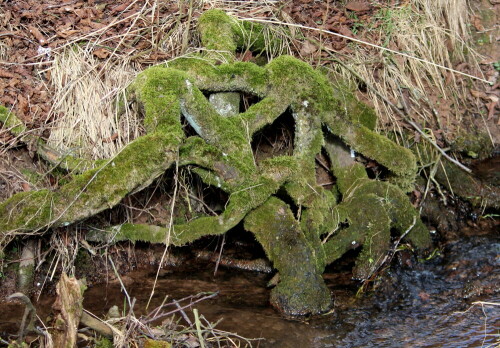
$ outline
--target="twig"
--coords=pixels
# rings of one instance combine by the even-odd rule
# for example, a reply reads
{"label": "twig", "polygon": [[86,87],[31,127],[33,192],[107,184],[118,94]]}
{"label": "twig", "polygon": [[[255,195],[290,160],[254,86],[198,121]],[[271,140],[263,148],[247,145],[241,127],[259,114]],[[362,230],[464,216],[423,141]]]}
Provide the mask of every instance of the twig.
{"label": "twig", "polygon": [[58,8],[60,7],[67,6],[74,4],[78,2],[77,0],[76,0],[68,2],[54,5],[51,5],[45,6],[44,10]]}
{"label": "twig", "polygon": [[179,154],[177,151],[177,157],[175,163],[175,170],[176,170],[174,178],[175,178],[175,182],[174,189],[171,206],[170,217],[168,225],[168,231],[165,237],[165,248],[163,253],[156,273],[154,282],[152,290],[146,306],[146,310],[148,308],[151,300],[152,300],[155,290],[159,275],[161,269],[164,261],[167,255],[170,244],[171,234],[173,229],[174,213],[175,204],[178,190],[179,182],[178,178],[179,172]]}
{"label": "twig", "polygon": [[[114,272],[118,279],[123,290],[125,294],[130,308],[132,309],[133,305],[129,295],[124,284],[123,283],[121,278],[116,268],[112,259],[111,260],[111,256],[108,255],[108,258],[112,266]],[[135,299],[134,300],[135,302]]]}
{"label": "twig", "polygon": [[219,252],[215,267],[214,272],[214,277],[216,274],[218,269],[222,256],[223,249],[225,244],[225,238],[226,234],[223,234],[222,242],[221,243]]}
{"label": "twig", "polygon": [[18,292],[7,297],[7,299],[17,299],[22,301],[25,305],[25,309],[19,331],[17,343],[21,344],[23,342],[24,338],[26,332],[33,330],[34,325],[34,321],[36,313],[36,310],[29,298],[22,293]]}
{"label": "twig", "polygon": [[199,341],[201,348],[205,348],[204,340],[202,335],[200,319],[199,318],[198,311],[195,307],[193,310],[193,312],[195,317],[195,321],[196,329]]}
{"label": "twig", "polygon": [[192,326],[192,322],[191,321],[185,312],[181,307],[177,301],[174,301],[175,306],[178,308],[181,314],[181,315],[184,319],[189,325],[190,326]]}
{"label": "twig", "polygon": [[[397,240],[394,244],[392,248],[388,251],[384,258],[379,264],[369,275],[366,279],[366,280],[370,280],[376,274],[377,274],[380,269],[386,264],[391,262],[396,252],[396,250],[402,239],[412,230],[415,225],[417,221],[417,217],[413,215],[413,219],[412,223],[407,229]],[[363,284],[362,288],[366,286],[367,282],[365,281]]]}
{"label": "twig", "polygon": [[207,296],[204,296],[186,305],[182,306],[182,307],[168,312],[162,313],[154,317],[148,319],[142,320],[142,324],[147,324],[178,312],[181,310],[191,307],[192,305],[205,300],[215,297],[220,293],[218,291]]}
{"label": "twig", "polygon": [[451,157],[424,132],[422,131],[420,127],[395,105],[384,96],[376,89],[370,84],[361,77],[358,73],[353,70],[340,60],[332,56],[331,59],[344,67],[347,70],[360,80],[381,99],[390,106],[408,123],[427,141],[434,147],[447,159],[468,173],[472,173],[471,169],[470,169],[455,159]]}

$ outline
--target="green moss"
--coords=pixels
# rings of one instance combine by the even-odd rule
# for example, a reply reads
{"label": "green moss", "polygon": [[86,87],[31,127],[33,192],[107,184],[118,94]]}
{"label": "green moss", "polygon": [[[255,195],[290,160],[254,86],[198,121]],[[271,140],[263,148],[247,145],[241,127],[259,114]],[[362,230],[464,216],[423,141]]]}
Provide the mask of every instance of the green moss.
{"label": "green moss", "polygon": [[199,57],[192,57],[190,58],[180,58],[168,63],[168,67],[178,69],[186,72],[195,82],[195,86],[201,89],[213,92],[236,91],[244,92],[254,94],[258,96],[263,96],[266,94],[267,82],[267,74],[266,70],[254,64],[246,62],[237,62],[230,64],[215,65],[210,60],[202,59]]}
{"label": "green moss", "polygon": [[[198,21],[198,29],[200,33],[202,43],[205,48],[209,50],[217,51],[225,57],[229,61],[233,61],[237,46],[235,39],[235,33],[233,29],[238,24],[235,18],[227,15],[223,10],[213,9],[212,10],[206,11],[201,15]],[[217,57],[217,55],[211,54],[208,56]]]}
{"label": "green moss", "polygon": [[161,67],[152,67],[139,74],[133,84],[129,87],[128,91],[134,99],[138,100],[145,113],[144,126],[148,132],[158,131],[180,139],[183,137],[179,117],[181,112],[179,99],[189,93],[188,86],[192,83],[186,73],[173,69],[168,69]]}
{"label": "green moss", "polygon": [[[331,307],[331,298],[321,276],[326,264],[340,257],[353,246],[362,245],[363,249],[356,264],[355,274],[362,279],[375,269],[388,246],[391,228],[403,232],[416,222],[408,237],[419,247],[425,247],[429,241],[427,232],[404,193],[396,186],[367,179],[364,167],[350,160],[349,147],[387,167],[401,187],[410,190],[416,170],[415,158],[409,151],[373,131],[375,120],[373,110],[361,103],[340,83],[333,87],[324,75],[307,64],[289,56],[277,57],[263,68],[248,62],[233,62],[235,50],[243,44],[258,50],[266,46],[266,29],[259,25],[241,23],[219,10],[210,10],[201,15],[199,25],[202,41],[211,53],[175,60],[167,65],[149,68],[140,74],[128,90],[129,98],[137,102],[143,114],[147,134],[128,144],[114,157],[103,162],[92,162],[93,168],[73,177],[71,181],[54,192],[40,191],[32,196],[18,194],[0,205],[0,229],[36,229],[51,223],[55,226],[67,225],[117,205],[122,198],[149,185],[175,162],[197,174],[205,184],[221,188],[230,198],[221,216],[204,216],[188,221],[182,215],[170,231],[167,227],[136,224],[128,224],[112,227],[104,234],[93,232],[94,238],[165,243],[170,232],[170,244],[183,245],[206,235],[220,235],[243,221],[245,228],[253,232],[280,273],[281,281],[271,294],[272,304],[290,314],[322,313]],[[255,163],[251,142],[255,133],[273,122],[288,109],[295,119],[294,156],[278,156]],[[262,99],[241,114],[229,117],[221,117],[204,95],[219,92],[247,92]],[[328,191],[316,183],[316,156],[326,147],[324,131],[333,133],[343,144],[335,148],[340,158],[332,158],[332,167],[338,182],[334,191]],[[288,205],[274,196],[278,191],[286,193],[300,209],[296,218]],[[186,138],[181,123],[181,114],[198,135]],[[74,167],[82,164],[56,154],[54,159],[64,162],[63,167]],[[342,201],[338,204],[337,190],[342,194]],[[220,65],[219,57],[231,63]]]}
{"label": "green moss", "polygon": [[493,150],[493,146],[490,138],[488,134],[482,133],[477,133],[468,129],[463,131],[458,135],[457,135],[453,141],[451,146],[453,151],[460,152],[470,157],[475,158],[479,158],[483,159],[489,157]]}
{"label": "green moss", "polygon": [[203,46],[208,49],[217,52],[208,53],[208,57],[217,58],[222,57],[228,61],[232,61],[237,48],[259,52],[268,51],[275,52],[281,45],[281,40],[273,35],[270,35],[269,28],[261,24],[244,21],[239,21],[228,15],[223,10],[213,9],[204,12],[199,18],[198,27],[200,33]]}
{"label": "green moss", "polygon": [[420,219],[417,212],[411,204],[406,196],[398,187],[386,182],[376,181],[361,177],[355,180],[351,180],[351,169],[364,168],[356,163],[352,168],[343,168],[345,176],[338,177],[339,181],[347,178],[348,185],[340,182],[339,187],[343,188],[344,199],[340,205],[335,208],[338,223],[347,223],[348,227],[335,234],[325,245],[325,251],[329,263],[340,257],[354,246],[364,245],[362,251],[357,260],[354,272],[357,278],[365,279],[377,268],[388,248],[391,228],[401,233],[411,230],[406,237],[417,247],[423,249],[430,247],[431,243],[429,232]]}
{"label": "green moss", "polygon": [[[271,197],[262,205],[250,213],[245,220],[245,229],[252,231],[266,252],[273,265],[280,273],[280,282],[273,290],[271,296],[274,305],[288,312],[293,308],[293,315],[316,314],[327,311],[332,305],[330,294],[321,277],[325,265],[316,265],[317,257],[313,251],[320,249],[310,245],[289,207],[279,199]],[[315,244],[319,245],[319,239]]]}
{"label": "green moss", "polygon": [[106,338],[100,338],[96,340],[95,347],[93,348],[113,348],[113,342]]}
{"label": "green moss", "polygon": [[144,348],[170,348],[172,347],[171,343],[170,343],[166,341],[154,340],[150,339],[146,339],[144,343]]}
{"label": "green moss", "polygon": [[19,136],[26,132],[27,129],[23,122],[8,109],[0,104],[0,121],[3,125],[3,129],[7,129],[16,136]]}
{"label": "green moss", "polygon": [[51,210],[53,199],[53,193],[47,190],[41,190],[37,191],[31,191],[18,193],[9,199],[0,204],[0,231],[4,232],[13,231],[31,231],[45,226],[50,223],[55,213]]}

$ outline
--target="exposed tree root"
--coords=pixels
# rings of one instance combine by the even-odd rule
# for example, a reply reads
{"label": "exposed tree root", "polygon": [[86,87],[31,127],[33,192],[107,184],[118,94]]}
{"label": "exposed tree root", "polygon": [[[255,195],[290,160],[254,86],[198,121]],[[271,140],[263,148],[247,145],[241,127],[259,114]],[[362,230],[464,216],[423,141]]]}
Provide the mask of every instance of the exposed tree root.
{"label": "exposed tree root", "polygon": [[[246,229],[253,232],[280,275],[280,282],[272,292],[271,302],[283,312],[293,315],[317,314],[329,310],[332,305],[330,294],[321,276],[326,265],[342,256],[349,248],[364,245],[355,269],[356,277],[364,278],[378,265],[389,246],[391,228],[404,233],[417,220],[407,237],[417,248],[426,248],[430,243],[429,235],[404,193],[412,188],[416,170],[416,160],[411,152],[364,126],[373,124],[374,113],[347,91],[338,86],[332,86],[326,77],[305,63],[289,56],[278,57],[263,67],[250,63],[234,62],[235,49],[251,35],[258,51],[260,26],[247,23],[242,24],[222,11],[206,11],[200,19],[200,31],[206,48],[222,51],[228,63],[217,65],[210,55],[178,59],[166,65],[149,68],[140,74],[128,90],[130,100],[134,100],[142,111],[147,134],[127,145],[114,157],[106,161],[85,162],[86,169],[56,191],[43,190],[17,194],[0,205],[0,232],[2,236],[70,224],[92,216],[119,203],[127,195],[146,187],[176,162],[198,174],[204,183],[221,189],[229,195],[229,201],[220,216],[203,216],[171,228],[129,223],[93,233],[93,238],[118,240],[124,239],[183,245],[204,236],[223,234],[243,221]],[[272,157],[256,163],[251,145],[252,137],[286,111],[291,110],[295,124],[293,155]],[[242,113],[233,116],[221,115],[204,95],[221,92],[247,93],[262,99]],[[390,183],[368,179],[364,167],[357,163],[341,160],[353,150],[384,165],[391,172]],[[316,157],[325,148],[329,152],[337,184],[335,190],[327,190],[316,182]],[[4,109],[0,109],[0,118],[15,134],[25,127]],[[42,151],[53,154],[51,161],[67,168],[75,167],[76,160],[61,156],[45,147]],[[324,134],[334,134],[347,149],[334,152]],[[198,135],[186,137],[181,124],[181,114]],[[277,197],[278,190],[289,198],[289,204]],[[295,215],[293,206],[301,213]]]}

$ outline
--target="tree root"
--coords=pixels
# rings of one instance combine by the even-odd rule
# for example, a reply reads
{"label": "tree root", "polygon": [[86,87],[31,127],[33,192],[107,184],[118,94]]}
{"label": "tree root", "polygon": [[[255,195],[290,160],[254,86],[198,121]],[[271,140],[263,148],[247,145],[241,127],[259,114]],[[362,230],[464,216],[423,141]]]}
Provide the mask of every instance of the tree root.
{"label": "tree root", "polygon": [[[391,227],[403,233],[417,217],[417,223],[407,237],[420,249],[430,245],[429,235],[404,193],[412,189],[416,171],[415,157],[410,151],[376,133],[360,121],[374,119],[373,111],[361,103],[348,91],[335,91],[326,77],[305,63],[288,56],[277,57],[264,67],[244,62],[233,62],[235,50],[244,35],[250,35],[245,26],[235,26],[235,19],[218,10],[206,11],[200,19],[201,41],[220,50],[225,46],[229,63],[216,65],[210,56],[178,59],[165,66],[152,67],[139,74],[128,90],[130,100],[135,101],[144,115],[144,124],[147,134],[128,144],[113,158],[100,162],[76,162],[58,154],[41,145],[43,155],[64,168],[93,167],[74,176],[73,180],[54,191],[44,190],[20,193],[0,204],[0,235],[5,235],[68,225],[94,215],[117,204],[127,195],[146,187],[175,163],[197,173],[205,184],[220,188],[230,197],[221,215],[200,217],[188,222],[167,227],[128,223],[91,233],[95,239],[125,239],[184,245],[204,236],[222,234],[242,222],[246,229],[253,232],[280,275],[280,282],[271,292],[271,303],[285,313],[293,315],[319,314],[328,310],[333,306],[330,294],[321,277],[325,267],[355,245],[364,245],[356,266],[356,276],[363,278],[380,262],[381,256],[389,246]],[[251,145],[253,137],[287,110],[292,114],[295,124],[292,155],[273,157],[256,163]],[[248,93],[262,99],[242,113],[233,116],[221,115],[204,95],[221,92]],[[316,156],[324,149],[328,150],[328,133],[336,136],[347,151],[331,151],[332,170],[337,179],[335,190],[327,190],[316,182]],[[351,149],[377,161],[391,171],[390,183],[367,179],[364,167],[356,163],[341,160]],[[11,114],[0,108],[0,120],[15,132],[22,132],[24,128]],[[181,115],[196,132],[196,136],[186,137],[182,128]],[[223,35],[211,37],[223,28]]]}

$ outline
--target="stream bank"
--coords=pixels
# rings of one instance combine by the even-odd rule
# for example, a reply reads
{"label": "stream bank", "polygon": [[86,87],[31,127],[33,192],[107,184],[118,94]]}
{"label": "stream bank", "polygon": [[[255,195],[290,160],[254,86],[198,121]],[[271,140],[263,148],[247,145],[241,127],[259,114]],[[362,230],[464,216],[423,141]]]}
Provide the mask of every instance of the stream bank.
{"label": "stream bank", "polygon": [[[462,239],[442,243],[439,253],[430,261],[420,262],[404,251],[397,253],[392,265],[366,292],[355,296],[361,284],[352,279],[351,269],[355,258],[352,254],[331,265],[324,274],[325,282],[332,292],[335,303],[334,312],[323,316],[300,320],[287,320],[269,306],[267,284],[272,275],[268,274],[237,270],[220,266],[214,276],[215,264],[197,259],[186,250],[175,250],[165,267],[161,269],[149,310],[160,304],[165,298],[178,299],[202,292],[220,292],[215,298],[198,303],[195,308],[211,322],[221,321],[216,327],[249,338],[263,338],[252,343],[257,347],[358,347],[362,346],[381,347],[486,347],[498,344],[500,323],[500,294],[498,284],[500,277],[500,238],[497,233],[499,223],[482,223],[473,228],[464,227],[458,232]],[[131,297],[136,298],[135,315],[139,317],[147,313],[146,307],[156,275],[156,267],[147,265],[148,257],[161,252],[160,248],[141,246],[131,255],[123,245],[112,253],[114,261],[119,268],[128,260],[130,268],[135,266],[131,260],[143,260],[136,269],[122,275],[121,279]],[[84,308],[103,318],[114,304],[124,311],[125,296],[117,279],[113,280],[112,271],[108,269],[109,283],[102,283],[88,270],[89,289],[85,292]],[[19,304],[3,302],[0,306],[0,337],[5,338],[17,332],[24,308]],[[48,317],[53,299],[52,286],[49,280],[37,303],[38,313],[41,319]],[[228,243],[228,253],[237,248]],[[105,268],[96,268],[97,272],[106,272]]]}

